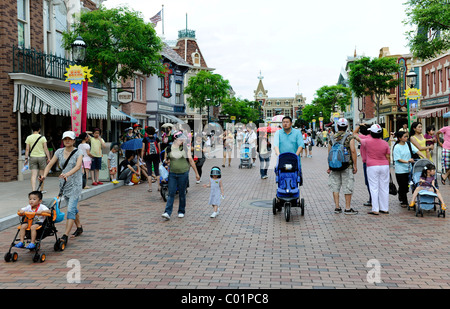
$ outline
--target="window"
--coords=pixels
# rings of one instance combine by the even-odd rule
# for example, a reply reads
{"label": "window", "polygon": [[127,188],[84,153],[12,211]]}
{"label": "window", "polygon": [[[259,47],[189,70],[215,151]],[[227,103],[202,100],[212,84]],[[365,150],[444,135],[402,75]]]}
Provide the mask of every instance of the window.
{"label": "window", "polygon": [[177,81],[176,86],[176,104],[182,104],[181,99],[181,83],[178,83]]}
{"label": "window", "polygon": [[193,65],[196,66],[198,66],[199,68],[200,64],[200,54],[197,52],[196,52],[192,54],[193,61]]}
{"label": "window", "polygon": [[65,57],[65,50],[63,46],[61,45],[63,44],[62,35],[63,32],[67,31],[68,27],[67,26],[67,10],[66,6],[63,2],[58,5],[54,6],[55,21],[54,26],[55,24],[55,47],[54,54],[60,57]]}
{"label": "window", "polygon": [[144,100],[143,96],[143,92],[144,82],[141,78],[140,80],[140,87],[139,92],[140,96],[140,100]]}
{"label": "window", "polygon": [[266,113],[266,118],[270,118],[273,117],[272,114],[272,110],[270,109],[268,109]]}
{"label": "window", "polygon": [[438,72],[439,76],[438,74],[439,82],[439,87],[438,91],[440,94],[443,90],[443,83],[442,74],[442,70],[439,70]]}
{"label": "window", "polygon": [[17,0],[17,4],[18,32],[18,45],[22,47],[27,47],[30,45],[29,32],[29,19],[28,21],[29,13],[29,5],[28,0]]}

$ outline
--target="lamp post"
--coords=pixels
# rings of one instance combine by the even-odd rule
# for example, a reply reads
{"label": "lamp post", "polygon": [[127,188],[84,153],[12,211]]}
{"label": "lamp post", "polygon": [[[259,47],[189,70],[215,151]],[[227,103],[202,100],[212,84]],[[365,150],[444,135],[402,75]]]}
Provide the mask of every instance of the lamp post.
{"label": "lamp post", "polygon": [[85,59],[86,54],[86,50],[87,46],[81,36],[78,36],[71,46],[72,48],[72,58],[77,64],[81,64]]}

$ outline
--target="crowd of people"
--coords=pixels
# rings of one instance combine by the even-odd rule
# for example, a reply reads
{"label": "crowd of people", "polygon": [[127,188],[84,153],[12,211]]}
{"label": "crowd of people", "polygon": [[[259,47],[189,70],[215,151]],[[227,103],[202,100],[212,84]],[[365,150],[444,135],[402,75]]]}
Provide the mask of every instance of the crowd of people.
{"label": "crowd of people", "polygon": [[[369,200],[363,205],[371,207],[370,215],[389,214],[389,184],[391,179],[390,164],[393,163],[398,187],[398,198],[402,207],[414,206],[417,192],[413,192],[412,200],[408,202],[411,168],[417,158],[426,158],[432,162],[432,154],[438,143],[442,148],[443,172],[438,181],[444,185],[450,176],[450,125],[437,131],[433,126],[427,127],[424,135],[421,123],[415,122],[409,127],[405,126],[395,133],[386,138],[385,129],[378,124],[368,125],[361,123],[351,133],[347,119],[338,119],[334,129],[312,131],[292,128],[292,118],[284,116],[281,127],[274,131],[268,130],[257,130],[254,125],[240,127],[235,130],[225,130],[219,134],[215,132],[193,132],[171,125],[164,126],[159,133],[154,127],[142,128],[139,124],[126,129],[118,145],[111,146],[107,162],[111,182],[117,184],[122,179],[127,186],[132,186],[147,178],[148,192],[152,192],[152,184],[156,182],[159,192],[162,183],[168,186],[167,202],[162,217],[167,220],[171,218],[175,196],[179,195],[178,217],[183,218],[186,211],[186,191],[189,184],[189,170],[194,170],[197,185],[201,182],[203,172],[202,167],[207,159],[215,156],[217,144],[223,146],[222,168],[230,167],[234,154],[239,158],[239,149],[244,145],[248,146],[253,167],[259,157],[261,179],[267,179],[271,158],[285,152],[295,153],[301,158],[312,158],[313,146],[328,147],[328,186],[333,195],[335,212],[350,215],[358,214],[351,203],[354,187],[354,175],[358,172],[357,157],[361,155],[363,172]],[[106,146],[99,129],[81,133],[78,138],[79,143],[76,147],[76,134],[68,130],[62,134],[62,147],[56,150],[53,156],[49,153],[45,136],[40,135],[40,126],[36,123],[31,125],[33,133],[26,139],[25,161],[32,173],[31,184],[30,205],[35,207],[35,201],[43,198],[36,192],[45,193],[42,185],[53,167],[58,165],[60,170],[60,187],[68,204],[67,225],[62,239],[66,244],[73,225],[77,227],[72,237],[79,236],[83,231],[77,207],[82,189],[102,185],[99,176],[102,166],[103,150]],[[222,169],[215,165],[210,171],[209,182],[205,187],[211,188],[209,202],[213,209],[212,218],[218,216],[220,203],[224,196],[224,188],[221,177]],[[446,207],[436,183],[436,167],[432,163],[422,177],[419,188],[435,191],[445,211]],[[329,161],[337,158],[333,153],[342,150],[342,167],[337,168]],[[122,151],[125,144],[138,139],[135,148]],[[345,209],[340,208],[339,197],[341,190],[345,197]],[[90,175],[91,183],[87,183]]]}

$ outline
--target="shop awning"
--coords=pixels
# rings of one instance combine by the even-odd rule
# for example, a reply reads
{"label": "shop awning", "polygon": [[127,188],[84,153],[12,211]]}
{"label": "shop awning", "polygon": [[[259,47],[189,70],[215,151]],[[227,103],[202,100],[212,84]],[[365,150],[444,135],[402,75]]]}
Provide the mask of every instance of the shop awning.
{"label": "shop awning", "polygon": [[160,118],[162,123],[175,123],[173,124],[179,123],[184,124],[185,122],[175,116],[172,115],[162,114],[161,113]]}
{"label": "shop awning", "polygon": [[450,110],[450,107],[439,107],[441,108],[427,109],[423,109],[421,110],[416,114],[417,118],[430,118],[441,117]]}
{"label": "shop awning", "polygon": [[126,121],[122,121],[125,123],[138,123],[138,120],[135,118],[127,114],[122,111],[118,111],[121,113],[125,116],[126,116],[128,120]]}
{"label": "shop awning", "polygon": [[[16,84],[15,86],[13,112],[29,113],[40,114],[47,114],[65,116],[70,117],[70,97],[69,92],[63,92],[30,85]],[[107,101],[101,97],[88,96],[87,117],[89,119],[107,119]],[[111,119],[118,121],[126,120],[128,118],[118,110],[112,106],[111,109]]]}

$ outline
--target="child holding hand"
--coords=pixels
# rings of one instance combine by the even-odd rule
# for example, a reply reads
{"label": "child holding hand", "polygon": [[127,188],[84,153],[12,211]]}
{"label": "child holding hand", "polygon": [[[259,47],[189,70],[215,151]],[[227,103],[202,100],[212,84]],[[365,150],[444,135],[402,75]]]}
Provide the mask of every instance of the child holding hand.
{"label": "child holding hand", "polygon": [[[43,225],[45,218],[42,214],[44,213],[51,214],[51,212],[45,205],[41,204],[42,200],[42,193],[39,191],[34,191],[29,194],[29,205],[25,207],[20,209],[18,212],[19,215],[23,215],[27,212],[35,212],[36,214],[33,220],[31,227],[31,243],[25,248],[29,249],[35,249],[36,247],[35,243],[36,239],[37,231],[38,227]],[[28,223],[22,223],[19,236],[20,242],[14,246],[17,248],[23,248],[25,247],[24,240]]]}
{"label": "child holding hand", "polygon": [[208,187],[212,188],[211,189],[210,194],[209,204],[213,207],[213,212],[210,217],[215,218],[219,213],[219,208],[221,201],[221,199],[224,199],[224,193],[223,184],[221,178],[221,172],[220,168],[215,166],[211,169],[210,178],[210,184],[208,185],[204,185],[205,188]]}

